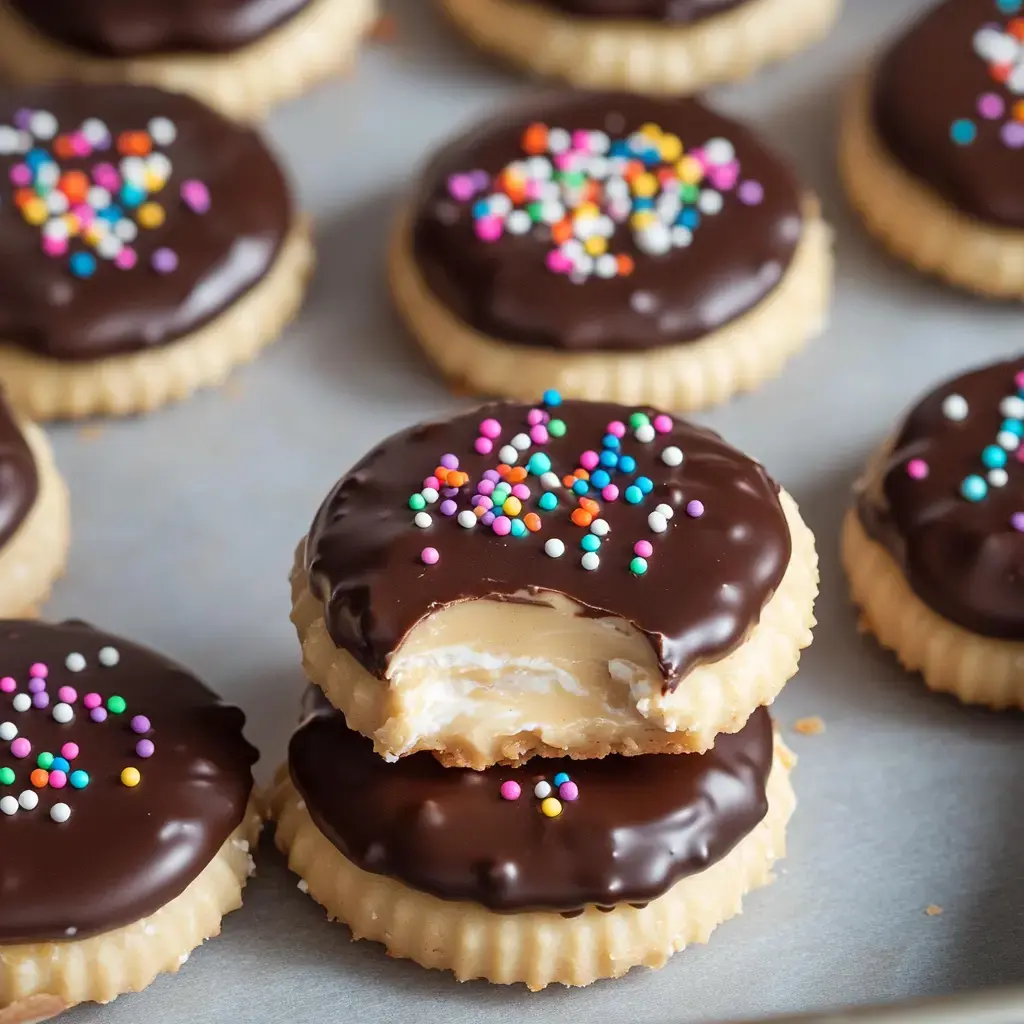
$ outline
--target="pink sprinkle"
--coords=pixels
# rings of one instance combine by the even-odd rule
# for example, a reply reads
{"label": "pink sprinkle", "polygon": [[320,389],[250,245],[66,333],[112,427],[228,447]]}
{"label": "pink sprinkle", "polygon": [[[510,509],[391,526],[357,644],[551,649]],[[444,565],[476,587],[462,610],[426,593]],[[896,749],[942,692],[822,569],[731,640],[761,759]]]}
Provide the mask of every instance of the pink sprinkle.
{"label": "pink sprinkle", "polygon": [[489,469],[484,472],[483,477],[484,480],[497,484],[501,479],[500,473],[493,469]]}
{"label": "pink sprinkle", "polygon": [[573,265],[571,260],[559,250],[550,250],[546,257],[546,264],[549,270],[555,273],[559,273],[568,274],[572,269]]}
{"label": "pink sprinkle", "polygon": [[703,504],[700,500],[695,499],[688,502],[686,509],[687,515],[693,518],[698,518],[704,514],[705,508]]}
{"label": "pink sprinkle", "polygon": [[1021,371],[1016,374],[1015,379],[1015,385],[1019,390],[1024,389],[1024,371]]}
{"label": "pink sprinkle", "polygon": [[71,742],[66,742],[61,748],[60,752],[62,757],[69,761],[72,761],[77,758],[80,752],[78,744]]}
{"label": "pink sprinkle", "polygon": [[493,418],[488,418],[481,422],[479,429],[482,436],[494,440],[501,436],[501,426],[500,422]]}
{"label": "pink sprinkle", "polygon": [[186,205],[196,214],[205,214],[210,208],[211,202],[208,188],[203,182],[192,179],[182,182],[180,194]]}
{"label": "pink sprinkle", "polygon": [[571,136],[573,150],[575,150],[586,153],[590,152],[590,133],[585,130],[574,130]]}
{"label": "pink sprinkle", "polygon": [[520,798],[521,792],[521,788],[519,784],[513,780],[507,780],[500,788],[500,793],[502,798],[508,801],[514,801]]}
{"label": "pink sprinkle", "polygon": [[483,507],[486,511],[493,507],[493,503],[490,497],[480,494],[476,494],[471,500],[471,506],[476,507]]}
{"label": "pink sprinkle", "polygon": [[29,167],[24,164],[16,164],[11,167],[9,174],[10,180],[13,185],[17,187],[28,187],[32,182],[32,173]]}
{"label": "pink sprinkle", "polygon": [[462,202],[466,202],[473,198],[475,191],[474,185],[472,180],[468,175],[462,174],[457,174],[451,176],[448,180],[448,189],[451,196],[458,201]]}
{"label": "pink sprinkle", "polygon": [[138,756],[142,758],[148,758],[152,756],[155,750],[155,745],[150,739],[140,739],[135,748]]}
{"label": "pink sprinkle", "polygon": [[558,791],[561,799],[568,802],[573,802],[577,800],[579,795],[578,787],[576,783],[570,780],[561,784]]}
{"label": "pink sprinkle", "polygon": [[63,789],[67,784],[67,777],[66,773],[60,770],[54,770],[49,773],[48,781],[51,788],[58,789]]}
{"label": "pink sprinkle", "polygon": [[432,547],[425,547],[421,553],[421,559],[424,564],[429,565],[438,564],[440,556],[438,550]]}
{"label": "pink sprinkle", "polygon": [[60,701],[65,703],[74,704],[78,697],[77,691],[73,687],[67,686],[62,686],[58,691],[58,696]]}
{"label": "pink sprinkle", "polygon": [[478,485],[477,492],[481,495],[488,496],[492,494],[496,484],[489,479],[482,479]]}
{"label": "pink sprinkle", "polygon": [[459,461],[458,457],[451,453],[446,453],[441,456],[440,465],[445,468],[451,470],[457,470],[459,466]]}
{"label": "pink sprinkle", "polygon": [[494,533],[500,536],[507,536],[511,531],[511,519],[503,514],[495,518],[492,526]]}
{"label": "pink sprinkle", "polygon": [[978,102],[978,111],[980,116],[988,120],[994,120],[999,118],[1003,115],[1005,108],[1004,102],[1000,96],[994,93],[985,93],[980,96]]}
{"label": "pink sprinkle", "polygon": [[118,191],[121,186],[121,179],[117,170],[110,163],[102,163],[95,166],[92,176],[95,183],[113,193]]}
{"label": "pink sprinkle", "polygon": [[0,678],[0,692],[7,693],[11,693],[15,692],[17,685],[16,680],[12,677],[6,677]]}
{"label": "pink sprinkle", "polygon": [[429,476],[423,480],[423,488],[430,488],[436,490],[440,490],[441,484],[436,476]]}
{"label": "pink sprinkle", "polygon": [[44,663],[35,663],[30,666],[29,673],[30,676],[44,679],[48,677],[48,666]]}
{"label": "pink sprinkle", "polygon": [[487,455],[491,453],[493,449],[493,444],[487,437],[478,437],[474,443],[474,449],[478,454]]}
{"label": "pink sprinkle", "polygon": [[512,495],[522,501],[528,500],[530,498],[531,492],[528,486],[522,483],[518,483],[512,486]]}
{"label": "pink sprinkle", "polygon": [[912,479],[919,480],[925,479],[929,474],[929,465],[922,459],[918,458],[914,458],[907,463],[906,470],[908,474]]}
{"label": "pink sprinkle", "polygon": [[20,759],[27,757],[31,752],[31,745],[28,739],[23,737],[19,737],[12,742],[10,748],[10,752],[13,757]]}
{"label": "pink sprinkle", "polygon": [[101,696],[97,693],[87,693],[83,699],[83,703],[86,709],[92,710],[99,707],[102,702]]}
{"label": "pink sprinkle", "polygon": [[657,432],[663,434],[668,433],[672,430],[673,424],[672,418],[665,414],[659,414],[653,418],[652,424]]}
{"label": "pink sprinkle", "polygon": [[536,201],[541,199],[542,193],[542,184],[541,180],[531,179],[525,183],[525,194],[527,199]]}
{"label": "pink sprinkle", "polygon": [[86,204],[79,204],[71,208],[71,212],[80,222],[83,227],[87,227],[93,224],[96,218],[96,212],[93,207]]}
{"label": "pink sprinkle", "polygon": [[39,677],[35,677],[29,680],[28,687],[29,692],[34,694],[44,691],[46,688],[46,683],[44,679]]}
{"label": "pink sprinkle", "polygon": [[1024,512],[1017,512],[1011,515],[1011,525],[1017,532],[1024,532]]}
{"label": "pink sprinkle", "polygon": [[70,141],[72,149],[75,155],[81,157],[87,157],[91,155],[92,151],[92,146],[88,139],[82,132],[75,132],[70,135]]}
{"label": "pink sprinkle", "polygon": [[118,269],[129,270],[133,268],[137,262],[137,253],[129,246],[123,247],[114,260],[115,265]]}
{"label": "pink sprinkle", "polygon": [[1016,457],[1019,462],[1024,463],[1024,445],[1021,445],[1016,451]]}
{"label": "pink sprinkle", "polygon": [[546,426],[542,424],[538,424],[531,427],[530,432],[531,440],[536,444],[546,444],[549,439],[548,431]]}
{"label": "pink sprinkle", "polygon": [[553,161],[556,167],[561,171],[571,171],[573,163],[573,156],[571,152],[563,152],[555,156]]}
{"label": "pink sprinkle", "polygon": [[619,489],[617,485],[613,484],[608,484],[602,491],[602,497],[607,501],[614,501],[618,499],[619,495]]}
{"label": "pink sprinkle", "polygon": [[59,258],[65,255],[68,250],[68,243],[66,239],[52,236],[43,236],[42,241],[42,248],[45,254],[52,258]]}
{"label": "pink sprinkle", "polygon": [[730,191],[735,187],[739,174],[739,165],[736,161],[710,168],[708,174],[709,179],[714,188],[724,192]]}
{"label": "pink sprinkle", "polygon": [[625,424],[620,421],[611,421],[606,428],[606,432],[618,438],[624,437],[626,432]]}
{"label": "pink sprinkle", "polygon": [[599,456],[597,452],[592,450],[586,450],[581,455],[579,460],[581,467],[589,472],[597,468],[599,464]]}
{"label": "pink sprinkle", "polygon": [[530,426],[533,426],[546,423],[548,418],[546,413],[543,410],[536,408],[529,410],[527,421]]}
{"label": "pink sprinkle", "polygon": [[635,554],[636,555],[643,558],[649,558],[653,553],[653,546],[648,540],[641,540],[636,542],[633,549]]}
{"label": "pink sprinkle", "polygon": [[475,232],[478,238],[484,242],[493,243],[500,239],[503,233],[503,223],[500,219],[493,217],[487,217],[479,219],[475,222],[474,227]]}

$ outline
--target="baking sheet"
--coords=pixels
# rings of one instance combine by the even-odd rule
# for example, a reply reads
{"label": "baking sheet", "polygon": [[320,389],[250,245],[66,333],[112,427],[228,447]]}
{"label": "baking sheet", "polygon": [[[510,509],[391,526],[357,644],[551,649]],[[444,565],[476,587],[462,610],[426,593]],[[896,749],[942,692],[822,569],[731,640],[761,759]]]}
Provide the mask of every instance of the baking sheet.
{"label": "baking sheet", "polygon": [[[775,709],[800,762],[794,780],[801,801],[790,832],[790,853],[775,885],[748,898],[744,915],[719,928],[708,947],[689,949],[658,973],[643,970],[578,991],[490,987],[389,960],[378,946],[351,943],[343,926],[329,925],[266,841],[242,911],[227,917],[223,936],[197,952],[179,974],[104,1008],[82,1007],[67,1015],[68,1024],[208,1024],[224,1022],[445,1020],[446,1024],[509,1024],[523,1020],[698,1022],[812,1011],[845,1004],[939,995],[1024,980],[1022,722],[933,698],[858,633],[836,559],[837,531],[856,469],[906,403],[945,375],[1022,349],[1020,309],[983,305],[922,280],[880,256],[840,201],[833,160],[838,99],[844,79],[921,0],[851,0],[829,42],[749,83],[719,92],[721,105],[756,122],[821,196],[838,233],[839,282],[831,328],[770,386],[700,418],[757,455],[794,494],[819,540],[823,580],[816,640]],[[69,571],[48,609],[52,616],[80,616],[181,659],[247,711],[264,780],[281,757],[302,685],[285,584],[292,551],[329,486],[370,445],[399,426],[467,404],[451,396],[409,344],[389,307],[382,274],[386,230],[399,196],[424,154],[453,130],[526,85],[511,73],[493,68],[454,39],[426,0],[393,0],[399,38],[370,49],[355,75],[276,113],[270,131],[292,168],[300,196],[319,222],[320,266],[304,314],[284,339],[222,389],[139,421],[52,430],[73,497],[74,541]],[[824,735],[797,736],[791,724],[809,714],[824,718]]]}

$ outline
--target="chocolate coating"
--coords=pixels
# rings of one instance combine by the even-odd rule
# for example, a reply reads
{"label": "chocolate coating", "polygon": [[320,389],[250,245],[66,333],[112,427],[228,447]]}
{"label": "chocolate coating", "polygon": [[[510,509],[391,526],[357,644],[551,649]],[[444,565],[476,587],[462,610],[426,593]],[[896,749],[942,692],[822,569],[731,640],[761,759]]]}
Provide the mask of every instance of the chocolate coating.
{"label": "chocolate coating", "polygon": [[[1024,517],[1016,528],[1011,517],[1024,512],[1024,467],[1014,450],[1007,453],[1005,486],[990,486],[982,501],[970,501],[960,495],[961,482],[969,475],[988,475],[980,457],[985,447],[995,444],[1006,416],[999,409],[1004,398],[1019,394],[1014,377],[1024,371],[1023,357],[986,367],[940,385],[911,410],[900,429],[877,495],[870,488],[858,495],[858,513],[866,531],[897,559],[915,593],[933,610],[977,634],[1019,641],[1024,638]],[[965,420],[951,419],[943,413],[943,403],[950,394],[965,398],[968,411]],[[906,469],[910,459],[921,459],[929,466],[925,479],[914,479]]]}
{"label": "chocolate coating", "polygon": [[229,52],[261,38],[309,4],[312,0],[44,0],[8,0],[10,6],[21,17],[51,39],[97,55],[121,58],[192,52]]}
{"label": "chocolate coating", "polygon": [[[633,476],[647,475],[654,488],[641,504],[599,500],[610,531],[600,548],[601,568],[589,572],[580,565],[582,530],[569,519],[578,499],[560,487],[558,510],[541,513],[540,533],[501,537],[483,525],[467,530],[432,507],[433,523],[428,529],[416,528],[408,502],[445,453],[455,453],[470,480],[454,498],[460,509],[468,509],[478,481],[500,459],[473,452],[480,422],[492,416],[503,424],[501,445],[526,427],[528,406],[495,402],[446,421],[416,426],[393,436],[368,454],[334,488],[318,512],[307,539],[306,560],[311,591],[323,601],[331,637],[369,671],[382,677],[392,654],[409,630],[428,614],[455,602],[480,598],[501,598],[528,591],[542,604],[545,592],[563,593],[595,616],[616,616],[631,622],[650,639],[670,689],[697,663],[718,660],[742,643],[783,577],[791,552],[790,536],[775,484],[760,466],[711,431],[676,419],[670,431],[643,445],[627,433],[620,452],[636,459],[635,474],[614,474],[623,491]],[[599,449],[609,421],[627,421],[632,410],[615,404],[567,401],[553,410],[568,425],[566,435],[530,449],[547,455],[560,478],[573,472],[584,449]],[[649,539],[654,548],[646,575],[634,577],[628,569],[636,540]],[[662,502],[676,511],[664,533],[652,533],[647,517]],[[660,458],[665,446],[679,446],[685,455],[683,465],[671,469]],[[539,479],[529,476],[530,498],[523,503],[523,515],[538,508]],[[560,537],[567,548],[561,559],[545,555],[544,542]],[[440,551],[440,563],[426,567],[419,554],[427,544]],[[704,515],[691,519],[684,510],[693,499],[704,503]]]}
{"label": "chocolate coating", "polygon": [[[791,171],[761,143],[751,131],[692,100],[567,94],[492,118],[444,148],[426,170],[415,206],[413,245],[418,267],[433,294],[467,324],[489,336],[513,343],[575,352],[643,350],[700,339],[758,305],[779,283],[792,258],[802,230],[800,191]],[[629,255],[636,262],[633,274],[606,279],[594,276],[579,284],[547,268],[545,256],[552,247],[550,229],[540,225],[525,235],[504,234],[497,242],[483,242],[475,234],[471,203],[453,201],[447,189],[451,175],[482,169],[493,177],[512,161],[524,159],[521,143],[525,128],[536,121],[570,130],[604,131],[615,138],[624,137],[650,122],[679,137],[688,151],[723,136],[733,144],[741,166],[741,179],[759,181],[765,193],[759,205],[745,205],[729,192],[719,213],[705,216],[689,246],[650,256],[639,250],[628,223],[617,224],[608,251]]]}
{"label": "chocolate coating", "polygon": [[8,542],[24,520],[36,500],[39,484],[37,470],[33,456],[6,401],[0,396],[0,548]]}
{"label": "chocolate coating", "polygon": [[[985,60],[975,52],[974,35],[985,26],[995,24],[1003,28],[1010,19],[999,12],[996,0],[948,0],[926,11],[882,57],[875,72],[872,101],[874,125],[885,147],[911,174],[961,212],[995,225],[1024,228],[1024,184],[1020,172],[1020,152],[1002,142],[1001,132],[1011,107],[1019,98],[994,79]],[[978,116],[978,97],[989,92],[1002,98],[1008,111],[996,120]],[[971,119],[977,128],[977,137],[970,145],[958,145],[951,139],[951,125],[959,119]]]}
{"label": "chocolate coating", "polygon": [[[102,258],[91,278],[75,278],[68,266],[68,257],[54,258],[43,252],[41,228],[28,224],[10,198],[9,171],[25,158],[19,154],[0,154],[0,179],[7,190],[0,205],[0,339],[46,357],[70,361],[89,360],[161,346],[192,333],[224,311],[260,282],[273,264],[292,223],[291,199],[282,172],[257,134],[232,123],[190,97],[146,87],[76,84],[0,91],[0,125],[12,125],[17,110],[45,110],[56,116],[62,133],[76,131],[86,119],[100,118],[116,139],[120,132],[145,130],[152,118],[168,118],[177,128],[177,139],[169,146],[155,148],[173,163],[167,186],[150,198],[166,210],[166,221],[157,229],[140,228],[134,243],[139,263],[127,271]],[[199,180],[209,188],[210,208],[204,215],[189,210],[180,194],[183,181]],[[58,161],[63,169],[91,171],[100,163],[117,164],[121,158],[113,148],[89,156]],[[180,263],[172,273],[158,273],[150,264],[153,253],[162,247],[174,250]],[[82,241],[72,239],[71,253],[90,251]]]}
{"label": "chocolate coating", "polygon": [[750,0],[525,0],[539,5],[556,9],[580,18],[652,21],[660,21],[676,24],[691,24],[742,5]]}
{"label": "chocolate coating", "polygon": [[[482,771],[443,767],[429,754],[419,753],[389,764],[375,754],[370,741],[347,728],[344,718],[317,692],[307,697],[307,716],[288,746],[291,777],[317,827],[346,858],[364,870],[388,876],[443,899],[471,901],[500,912],[539,910],[573,912],[590,905],[610,906],[654,900],[682,878],[703,871],[726,856],[767,814],[766,784],[773,757],[773,733],[769,712],[759,707],[739,733],[719,736],[713,749],[704,754],[617,756],[591,760],[549,759],[521,768],[495,767]],[[578,785],[579,800],[563,803],[563,813],[553,820],[543,816],[532,788],[541,780],[550,781],[563,771]],[[505,801],[499,791],[506,780],[516,780],[523,790],[519,800]]]}
{"label": "chocolate coating", "polygon": [[[0,786],[0,799],[32,790],[40,797],[37,808],[0,815],[0,944],[83,938],[135,922],[175,899],[202,871],[243,818],[252,786],[251,767],[258,754],[242,737],[243,712],[225,704],[187,671],[153,652],[74,621],[58,624],[7,621],[0,623],[3,671],[17,679],[19,695],[26,692],[30,666],[40,661],[48,665],[49,707],[18,712],[13,707],[14,695],[0,692],[0,722],[12,721],[33,747],[27,759],[12,757],[10,742],[0,741],[0,765],[15,769],[16,784]],[[78,743],[81,752],[70,764],[91,776],[87,788],[33,788],[28,778],[43,750],[58,755],[66,742]],[[89,692],[125,698],[126,712],[93,722],[83,701]],[[61,686],[71,686],[78,691],[74,721],[60,725],[52,716]],[[134,751],[140,738],[129,725],[137,714],[150,718],[154,754],[143,760]],[[123,786],[119,774],[127,766],[136,766],[143,776],[137,788]],[[106,646],[116,647],[121,659],[113,668],[100,665],[97,653]],[[60,801],[71,807],[71,818],[61,825],[51,819],[50,808]],[[86,667],[77,673],[66,667],[66,657],[75,651],[85,656]]]}

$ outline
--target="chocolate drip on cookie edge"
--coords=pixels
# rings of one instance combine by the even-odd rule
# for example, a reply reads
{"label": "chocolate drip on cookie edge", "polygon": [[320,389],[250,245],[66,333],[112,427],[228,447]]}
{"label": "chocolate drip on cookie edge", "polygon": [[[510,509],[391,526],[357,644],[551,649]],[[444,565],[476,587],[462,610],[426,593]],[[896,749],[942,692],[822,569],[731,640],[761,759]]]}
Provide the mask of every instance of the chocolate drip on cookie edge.
{"label": "chocolate drip on cookie edge", "polygon": [[50,39],[87,52],[114,58],[128,58],[188,52],[230,52],[259,39],[306,7],[312,0],[44,0],[8,0],[12,9]]}
{"label": "chocolate drip on cookie edge", "polygon": [[696,23],[705,19],[743,5],[751,0],[524,0],[538,6],[549,7],[577,17],[588,19],[608,19],[664,22],[678,25]]}
{"label": "chocolate drip on cookie edge", "polygon": [[[365,871],[385,875],[443,899],[472,901],[498,912],[539,910],[570,913],[594,904],[604,908],[656,899],[684,877],[701,872],[726,856],[767,814],[766,784],[773,760],[773,729],[768,711],[758,708],[740,733],[720,735],[713,749],[703,754],[616,756],[592,760],[538,759],[521,768],[494,767],[482,772],[441,766],[432,755],[420,752],[390,764],[375,754],[369,740],[347,728],[342,714],[330,707],[318,690],[307,695],[307,716],[289,744],[290,774],[315,824],[346,858]],[[564,771],[579,792],[556,819],[543,816],[533,789]],[[515,801],[502,798],[501,785],[512,779],[522,791]]]}
{"label": "chocolate drip on cookie edge", "polygon": [[36,500],[39,485],[38,474],[33,455],[7,403],[0,394],[0,555],[3,546],[8,542],[25,519]]}

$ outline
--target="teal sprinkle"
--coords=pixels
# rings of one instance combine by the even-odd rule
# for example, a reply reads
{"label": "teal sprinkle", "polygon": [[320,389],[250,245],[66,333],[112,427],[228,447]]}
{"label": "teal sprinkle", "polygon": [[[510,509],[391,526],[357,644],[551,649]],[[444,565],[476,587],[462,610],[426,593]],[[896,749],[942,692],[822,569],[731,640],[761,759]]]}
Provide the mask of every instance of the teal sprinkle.
{"label": "teal sprinkle", "polygon": [[962,482],[960,490],[962,495],[966,500],[974,502],[983,500],[987,494],[988,490],[988,486],[986,482],[982,477],[973,474],[966,477]]}
{"label": "teal sprinkle", "polygon": [[954,143],[958,145],[965,146],[969,145],[974,142],[977,136],[977,129],[974,123],[968,119],[958,119],[952,123],[950,130],[950,135]]}
{"label": "teal sprinkle", "polygon": [[524,536],[528,533],[528,529],[525,524],[521,519],[516,518],[511,520],[511,535],[515,537],[520,537]]}
{"label": "teal sprinkle", "polygon": [[629,566],[630,570],[634,575],[641,576],[645,574],[648,570],[648,564],[647,560],[640,556],[636,556],[631,561]]}
{"label": "teal sprinkle", "polygon": [[558,500],[554,493],[550,492],[545,492],[538,500],[538,507],[545,511],[552,511],[558,507]]}
{"label": "teal sprinkle", "polygon": [[426,506],[426,500],[422,495],[417,493],[411,496],[408,501],[409,508],[415,511],[423,510]]}
{"label": "teal sprinkle", "polygon": [[593,552],[598,551],[601,546],[600,538],[593,534],[588,533],[581,539],[581,547],[584,551]]}

